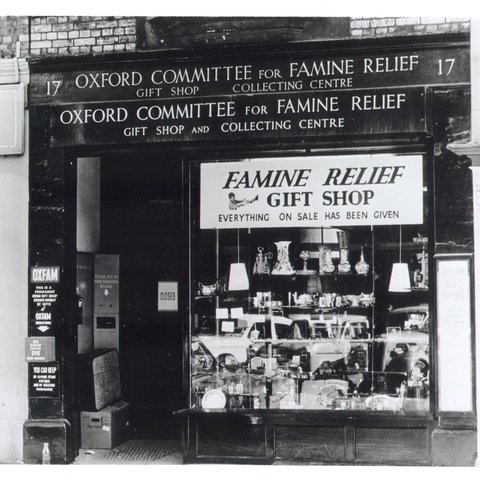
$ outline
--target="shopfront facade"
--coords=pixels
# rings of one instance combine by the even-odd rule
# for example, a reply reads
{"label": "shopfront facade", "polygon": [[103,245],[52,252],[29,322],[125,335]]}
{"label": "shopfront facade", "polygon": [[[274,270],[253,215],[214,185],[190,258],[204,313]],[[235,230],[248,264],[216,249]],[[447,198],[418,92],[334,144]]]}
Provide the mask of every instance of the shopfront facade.
{"label": "shopfront facade", "polygon": [[[175,419],[170,424],[182,429],[184,462],[469,465],[476,459],[475,352],[472,197],[469,159],[450,152],[446,145],[465,136],[470,127],[470,47],[468,34],[282,43],[269,46],[217,47],[90,57],[42,59],[30,62],[30,144],[29,335],[53,354],[29,363],[29,410],[27,451],[34,457],[35,439],[50,439],[56,462],[71,462],[80,447],[78,395],[78,354],[93,352],[101,326],[78,284],[79,271],[90,269],[93,256],[119,255],[118,311],[99,312],[114,319],[128,400],[136,407],[133,422],[141,432],[158,417]],[[118,285],[103,283],[104,295],[110,295]],[[145,353],[150,351],[166,350],[152,362]],[[48,382],[40,385],[38,374],[46,367]]]}

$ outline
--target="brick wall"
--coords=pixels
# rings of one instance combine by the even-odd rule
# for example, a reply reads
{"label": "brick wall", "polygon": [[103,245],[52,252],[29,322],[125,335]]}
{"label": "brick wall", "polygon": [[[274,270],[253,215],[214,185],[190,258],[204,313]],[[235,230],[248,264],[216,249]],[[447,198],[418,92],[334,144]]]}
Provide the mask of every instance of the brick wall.
{"label": "brick wall", "polygon": [[31,17],[30,26],[30,56],[96,54],[103,53],[132,51],[136,50],[136,17],[131,17],[54,16],[46,17]]}
{"label": "brick wall", "polygon": [[[139,22],[137,17],[107,16],[60,16],[28,17],[0,16],[0,58],[10,58],[15,54],[17,41],[21,44],[21,57],[98,54],[114,52],[135,51],[139,43],[143,44],[141,38],[146,27]],[[470,23],[468,18],[396,17],[373,18],[369,17],[351,17],[350,22],[350,36],[354,38],[359,37],[376,37],[469,31]],[[177,30],[182,34],[168,45],[158,41],[145,47],[155,49],[181,47],[187,33],[182,30],[182,25],[177,25]],[[311,18],[305,25],[306,32],[299,34],[315,40],[315,29],[310,25],[316,21]],[[197,31],[189,34],[204,37],[208,32]],[[163,36],[168,33],[166,27],[159,25],[160,30],[166,29]],[[259,33],[258,38],[264,38]]]}
{"label": "brick wall", "polygon": [[16,53],[16,48],[17,42],[21,42],[21,56],[26,56],[28,52],[28,17],[4,16],[0,18],[0,58],[12,58]]}
{"label": "brick wall", "polygon": [[402,35],[429,34],[440,33],[464,32],[470,30],[470,22],[468,18],[447,18],[443,17],[439,18],[427,17],[391,17],[379,18],[351,17],[351,33],[352,37],[376,37]]}

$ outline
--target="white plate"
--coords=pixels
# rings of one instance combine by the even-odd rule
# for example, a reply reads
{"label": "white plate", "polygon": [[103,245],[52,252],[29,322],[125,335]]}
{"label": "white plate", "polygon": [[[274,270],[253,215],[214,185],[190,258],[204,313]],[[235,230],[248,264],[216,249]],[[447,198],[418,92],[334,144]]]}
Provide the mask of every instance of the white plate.
{"label": "white plate", "polygon": [[263,358],[259,357],[253,357],[250,362],[250,368],[253,370],[265,369],[265,361]]}
{"label": "white plate", "polygon": [[299,407],[295,401],[295,399],[290,395],[286,395],[280,399],[279,405],[280,409],[294,409],[299,408]]}
{"label": "white plate", "polygon": [[226,398],[223,392],[219,389],[213,389],[206,392],[202,399],[202,407],[206,409],[220,408],[224,408],[226,404]]}
{"label": "white plate", "polygon": [[340,385],[331,383],[333,384],[326,384],[321,387],[319,391],[319,396],[321,405],[326,408],[330,407],[333,403],[333,401],[339,398],[347,397],[347,392]]}
{"label": "white plate", "polygon": [[369,409],[376,410],[392,410],[396,409],[398,402],[398,398],[394,397],[391,397],[387,395],[374,395],[369,397],[365,400],[365,404]]}

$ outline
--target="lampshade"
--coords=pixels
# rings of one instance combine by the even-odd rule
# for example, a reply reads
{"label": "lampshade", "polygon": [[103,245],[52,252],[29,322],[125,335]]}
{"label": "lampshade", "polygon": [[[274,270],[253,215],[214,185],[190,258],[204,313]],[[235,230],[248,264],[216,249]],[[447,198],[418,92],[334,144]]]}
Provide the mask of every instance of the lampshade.
{"label": "lampshade", "polygon": [[394,263],[392,267],[391,278],[390,276],[389,292],[407,292],[411,291],[410,275],[409,274],[408,265],[405,263]]}
{"label": "lampshade", "polygon": [[245,263],[232,263],[230,267],[229,283],[228,288],[229,291],[249,290],[249,281],[246,269]]}

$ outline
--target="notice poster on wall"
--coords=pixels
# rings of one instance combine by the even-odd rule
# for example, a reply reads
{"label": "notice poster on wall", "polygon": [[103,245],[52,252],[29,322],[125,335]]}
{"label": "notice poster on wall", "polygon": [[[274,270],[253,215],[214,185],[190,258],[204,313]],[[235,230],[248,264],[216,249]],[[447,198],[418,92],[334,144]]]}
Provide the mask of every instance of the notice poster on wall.
{"label": "notice poster on wall", "polygon": [[358,155],[344,156],[257,159],[235,162],[206,163],[201,165],[201,229],[211,229],[285,227],[352,226],[415,224],[423,224],[423,166],[422,157],[418,155]]}
{"label": "notice poster on wall", "polygon": [[49,363],[29,363],[29,397],[32,398],[46,397],[51,398],[59,398],[59,362],[51,362]]}
{"label": "notice poster on wall", "polygon": [[60,266],[37,266],[31,268],[30,276],[31,290],[30,308],[31,316],[31,334],[39,336],[44,335],[48,336],[53,334],[55,327],[55,318],[60,280]]}
{"label": "notice poster on wall", "polygon": [[95,313],[119,313],[119,288],[120,264],[119,256],[114,254],[96,254],[94,260],[94,309]]}
{"label": "notice poster on wall", "polygon": [[472,410],[472,367],[471,344],[471,289],[470,260],[465,258],[457,259],[453,257],[442,259],[437,259],[437,270],[436,274],[437,288],[437,320],[438,342],[438,368],[439,410],[451,412],[467,412]]}
{"label": "notice poster on wall", "polygon": [[55,337],[29,337],[25,339],[25,358],[27,362],[50,362],[54,361],[56,356],[55,341]]}

